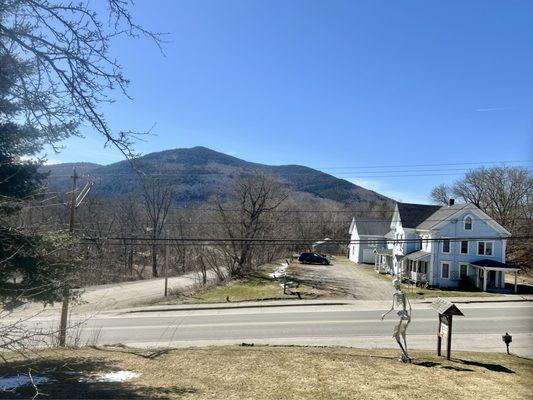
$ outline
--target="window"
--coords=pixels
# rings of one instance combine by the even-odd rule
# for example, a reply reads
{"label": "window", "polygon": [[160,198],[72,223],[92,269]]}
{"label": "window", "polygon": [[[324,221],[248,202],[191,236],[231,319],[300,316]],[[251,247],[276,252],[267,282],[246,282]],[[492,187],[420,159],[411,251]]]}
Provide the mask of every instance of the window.
{"label": "window", "polygon": [[478,255],[492,256],[493,254],[493,242],[487,241],[479,241],[478,244]]}
{"label": "window", "polygon": [[468,264],[460,264],[460,278],[466,278],[468,275]]}
{"label": "window", "polygon": [[420,265],[420,273],[426,274],[427,272],[427,262],[421,262]]}
{"label": "window", "polygon": [[441,277],[445,279],[449,279],[450,275],[450,263],[446,262],[443,262],[441,265]]}
{"label": "window", "polygon": [[442,253],[450,253],[450,239],[443,239],[442,244]]}
{"label": "window", "polygon": [[464,229],[467,230],[472,230],[473,221],[471,217],[469,216],[467,216],[464,220]]}
{"label": "window", "polygon": [[469,246],[468,241],[461,241],[461,251],[460,249],[461,254],[468,254],[469,250]]}

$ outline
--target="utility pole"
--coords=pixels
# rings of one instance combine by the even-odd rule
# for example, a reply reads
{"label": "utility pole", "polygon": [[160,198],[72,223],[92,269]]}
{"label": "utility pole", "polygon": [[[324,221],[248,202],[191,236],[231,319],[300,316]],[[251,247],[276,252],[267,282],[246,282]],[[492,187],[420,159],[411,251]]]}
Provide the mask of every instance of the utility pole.
{"label": "utility pole", "polygon": [[165,248],[165,252],[164,279],[164,297],[167,297],[168,293],[168,272],[169,252],[169,240],[168,229],[166,232]]}
{"label": "utility pole", "polygon": [[[66,335],[68,315],[69,299],[69,286],[68,282],[64,282],[63,295],[59,333],[59,346],[64,347],[66,344]],[[72,235],[74,231],[74,226],[76,203],[76,182],[78,177],[76,173],[76,169],[75,166],[73,170],[72,181],[71,203],[70,206],[69,233]]]}

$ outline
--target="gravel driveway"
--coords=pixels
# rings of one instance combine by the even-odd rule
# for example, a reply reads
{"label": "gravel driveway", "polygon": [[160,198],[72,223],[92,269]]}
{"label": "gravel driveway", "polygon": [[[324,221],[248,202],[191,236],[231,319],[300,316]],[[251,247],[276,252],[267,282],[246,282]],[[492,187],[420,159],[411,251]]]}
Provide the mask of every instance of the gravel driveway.
{"label": "gravel driveway", "polygon": [[[159,299],[163,299],[164,282],[164,278],[156,278],[145,280],[111,284],[88,287],[83,290],[79,303],[75,305],[71,305],[71,312],[78,314],[87,316],[114,309],[131,307],[150,303]],[[44,316],[59,315],[61,308],[61,303],[57,303],[51,306],[45,307],[38,303],[28,303],[14,310],[10,318],[23,318],[34,315]],[[168,287],[170,291],[174,290],[185,290],[199,282],[199,276],[195,273],[190,273],[175,277],[168,277]],[[215,274],[208,270],[208,281],[215,280]]]}
{"label": "gravel driveway", "polygon": [[314,287],[330,291],[333,297],[338,297],[351,298],[361,300],[389,300],[394,290],[391,283],[381,277],[372,270],[369,270],[369,266],[354,263],[345,258],[339,257],[330,265],[293,264],[292,269],[296,270],[296,276],[301,282]]}

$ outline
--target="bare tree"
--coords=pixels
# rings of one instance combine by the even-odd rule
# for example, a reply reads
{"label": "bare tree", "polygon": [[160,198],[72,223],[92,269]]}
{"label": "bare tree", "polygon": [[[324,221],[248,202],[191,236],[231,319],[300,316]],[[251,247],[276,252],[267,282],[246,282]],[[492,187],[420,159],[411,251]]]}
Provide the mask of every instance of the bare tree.
{"label": "bare tree", "polygon": [[484,208],[497,220],[501,223],[513,229],[517,227],[521,222],[523,218],[530,217],[529,208],[533,198],[533,175],[525,168],[496,167],[488,169],[482,169],[481,173],[485,189],[483,203]]}
{"label": "bare tree", "polygon": [[[513,233],[520,235],[531,235],[533,231],[533,176],[528,168],[502,166],[504,167],[481,168],[467,172],[463,178],[453,183],[450,190],[454,196],[463,201],[473,203]],[[526,272],[531,269],[531,260],[533,256],[531,241],[522,241],[514,240],[509,242],[507,252],[508,260],[522,268]]]}
{"label": "bare tree", "polygon": [[[129,196],[128,197],[121,199],[118,208],[120,233],[122,237],[133,237],[136,235],[141,233],[141,228],[139,218],[140,213],[141,215],[138,198]],[[124,239],[123,246],[123,259],[125,267],[131,277],[133,275],[134,267],[135,243],[132,239],[128,240]]]}
{"label": "bare tree", "polygon": [[431,200],[435,203],[440,204],[448,204],[448,200],[450,199],[450,188],[446,185],[444,184],[440,184],[442,185],[435,186],[432,190],[430,196]]}
{"label": "bare tree", "polygon": [[488,188],[486,177],[488,170],[483,167],[482,168],[470,171],[465,174],[464,178],[455,182],[452,187],[452,192],[454,196],[459,198],[466,202],[472,203],[481,209],[486,207],[486,196]]}
{"label": "bare tree", "polygon": [[442,201],[445,195],[448,199],[450,190],[452,195],[465,202],[473,203],[509,229],[515,229],[522,221],[530,216],[530,208],[533,195],[533,176],[527,168],[517,167],[505,167],[481,168],[467,172],[463,178],[457,181],[449,188],[444,185],[436,186],[432,192],[432,199]]}
{"label": "bare tree", "polygon": [[157,260],[158,240],[160,239],[163,231],[170,207],[175,196],[174,189],[164,180],[158,179],[154,179],[148,182],[143,182],[142,186],[143,203],[149,225],[148,230],[152,241],[151,248],[152,270],[152,277],[158,277]]}
{"label": "bare tree", "polygon": [[243,276],[250,272],[253,266],[254,254],[254,239],[265,238],[269,232],[270,225],[268,219],[269,213],[279,207],[288,196],[278,180],[273,177],[260,172],[239,179],[233,191],[233,198],[229,201],[224,203],[218,202],[218,219],[220,223],[220,234],[229,240],[229,244],[222,246],[230,261],[228,268],[229,276]]}
{"label": "bare tree", "polygon": [[136,24],[130,12],[130,0],[107,0],[109,16],[102,16],[90,7],[90,3],[58,0],[1,0],[0,5],[0,51],[19,73],[11,91],[11,96],[21,107],[26,125],[40,129],[42,140],[57,149],[57,142],[72,135],[79,135],[79,125],[86,123],[103,135],[107,143],[114,144],[128,159],[132,156],[131,145],[136,132],[127,131],[112,132],[99,106],[112,100],[110,93],[115,89],[127,96],[128,80],[123,76],[121,66],[109,53],[111,41],[118,36],[140,37],[144,36],[154,40],[157,46],[161,45],[160,35],[149,31]]}

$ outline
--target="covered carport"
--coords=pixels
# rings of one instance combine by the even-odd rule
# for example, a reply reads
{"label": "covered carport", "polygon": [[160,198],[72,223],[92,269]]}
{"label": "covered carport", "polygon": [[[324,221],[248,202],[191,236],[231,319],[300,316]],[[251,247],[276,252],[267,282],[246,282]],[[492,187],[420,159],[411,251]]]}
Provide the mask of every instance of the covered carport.
{"label": "covered carport", "polygon": [[476,271],[476,276],[474,284],[480,289],[484,291],[488,289],[505,289],[505,272],[514,272],[514,292],[517,293],[517,275],[520,270],[520,268],[494,260],[486,259],[476,261],[469,263]]}

